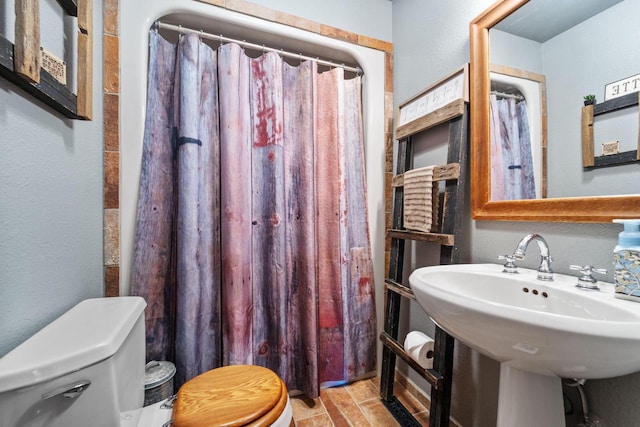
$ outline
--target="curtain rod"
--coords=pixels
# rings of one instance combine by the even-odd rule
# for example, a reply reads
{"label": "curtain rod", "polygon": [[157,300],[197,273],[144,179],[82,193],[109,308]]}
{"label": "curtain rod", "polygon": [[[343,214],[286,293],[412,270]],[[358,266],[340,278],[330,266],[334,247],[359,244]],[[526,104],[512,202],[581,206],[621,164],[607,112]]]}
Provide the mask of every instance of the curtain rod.
{"label": "curtain rod", "polygon": [[221,42],[237,43],[243,47],[265,52],[274,52],[284,57],[302,60],[310,60],[322,65],[330,67],[337,67],[360,75],[364,74],[360,67],[352,67],[342,64],[335,63],[328,60],[324,60],[286,51],[252,43],[223,36],[204,32],[201,30],[196,30],[177,25],[170,24],[159,21],[155,21],[154,28],[166,29],[183,34],[192,33],[197,34],[202,38],[214,40]]}
{"label": "curtain rod", "polygon": [[525,97],[521,95],[505,93],[494,90],[493,91],[492,89],[491,94],[494,94],[499,97],[504,98],[512,98],[518,100],[525,100]]}

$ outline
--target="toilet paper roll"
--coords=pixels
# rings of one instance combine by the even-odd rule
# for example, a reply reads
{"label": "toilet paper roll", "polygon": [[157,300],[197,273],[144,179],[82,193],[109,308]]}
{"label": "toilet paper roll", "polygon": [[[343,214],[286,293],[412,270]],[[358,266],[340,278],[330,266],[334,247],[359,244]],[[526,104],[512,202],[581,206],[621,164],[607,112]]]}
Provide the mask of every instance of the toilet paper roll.
{"label": "toilet paper roll", "polygon": [[413,359],[425,369],[430,369],[433,367],[434,345],[434,340],[422,332],[418,331],[410,331],[407,335],[404,341],[404,349],[410,356]]}

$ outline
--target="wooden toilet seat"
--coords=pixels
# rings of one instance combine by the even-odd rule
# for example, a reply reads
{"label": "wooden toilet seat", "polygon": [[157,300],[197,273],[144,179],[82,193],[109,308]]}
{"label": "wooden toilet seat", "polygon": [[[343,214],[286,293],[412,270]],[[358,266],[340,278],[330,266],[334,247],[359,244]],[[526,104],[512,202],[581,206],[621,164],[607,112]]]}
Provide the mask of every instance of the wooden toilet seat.
{"label": "wooden toilet seat", "polygon": [[261,366],[243,365],[234,365],[214,369],[194,377],[180,387],[174,407],[173,416],[173,425],[177,427],[197,427],[208,426],[235,427],[246,426],[257,427],[268,426],[278,419],[286,406],[288,393],[285,384],[274,372]]}

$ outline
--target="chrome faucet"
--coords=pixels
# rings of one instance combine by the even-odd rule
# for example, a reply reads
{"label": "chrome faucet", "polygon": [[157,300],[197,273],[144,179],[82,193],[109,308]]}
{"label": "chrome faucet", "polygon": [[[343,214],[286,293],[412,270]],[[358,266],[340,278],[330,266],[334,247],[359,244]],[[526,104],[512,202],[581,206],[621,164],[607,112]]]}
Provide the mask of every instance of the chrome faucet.
{"label": "chrome faucet", "polygon": [[583,266],[577,265],[570,265],[570,270],[577,270],[581,273],[575,286],[580,289],[589,290],[599,290],[596,279],[592,275],[593,273],[606,274],[607,270],[606,269],[596,268],[594,266],[588,265]]}
{"label": "chrome faucet", "polygon": [[544,281],[553,281],[553,273],[551,266],[552,259],[550,255],[549,248],[545,240],[541,235],[534,233],[524,236],[518,244],[513,256],[517,260],[523,260],[525,257],[525,253],[530,242],[534,240],[537,241],[540,251],[541,261],[537,270],[538,272],[537,279]]}

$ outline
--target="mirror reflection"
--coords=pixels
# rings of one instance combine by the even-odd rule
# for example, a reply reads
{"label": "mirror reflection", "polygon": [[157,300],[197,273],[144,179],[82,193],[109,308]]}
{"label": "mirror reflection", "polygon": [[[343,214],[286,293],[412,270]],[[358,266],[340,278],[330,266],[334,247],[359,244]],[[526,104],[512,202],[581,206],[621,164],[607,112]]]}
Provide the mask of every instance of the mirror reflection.
{"label": "mirror reflection", "polygon": [[[640,38],[640,28],[630,16],[640,16],[640,2],[631,0],[532,0],[490,29],[489,61],[491,65],[490,110],[491,134],[491,182],[490,201],[505,200],[638,194],[637,179],[640,171],[638,162],[603,168],[584,168],[582,161],[581,118],[584,96],[594,93],[597,103],[605,101],[605,85],[640,73],[640,50],[635,46]],[[637,150],[639,135],[637,106],[596,117],[593,126],[594,154],[600,157],[603,143],[618,142],[619,151]]]}
{"label": "mirror reflection", "polygon": [[490,96],[491,169],[491,200],[513,200],[542,198],[546,197],[546,123],[545,80],[543,75],[513,68],[495,65],[490,68],[491,91]]}

